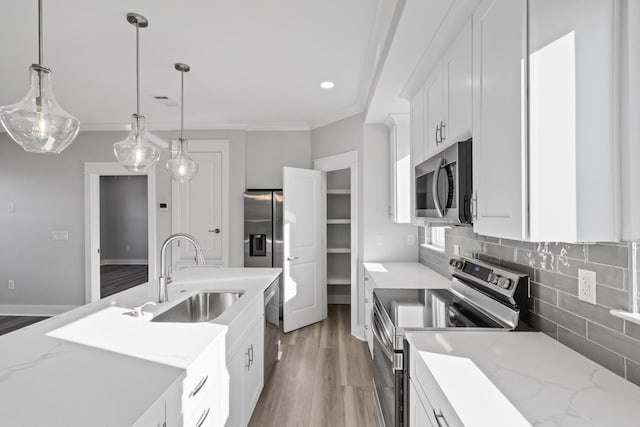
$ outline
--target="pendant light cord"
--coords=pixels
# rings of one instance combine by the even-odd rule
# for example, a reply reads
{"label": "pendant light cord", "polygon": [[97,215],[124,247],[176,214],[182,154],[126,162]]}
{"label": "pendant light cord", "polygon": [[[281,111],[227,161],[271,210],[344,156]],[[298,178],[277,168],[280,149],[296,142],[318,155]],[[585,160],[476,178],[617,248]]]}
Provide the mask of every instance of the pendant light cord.
{"label": "pendant light cord", "polygon": [[42,6],[42,0],[38,0],[38,37],[39,41],[38,58],[38,64],[43,67],[43,28],[42,23],[43,19]]}
{"label": "pendant light cord", "polygon": [[181,125],[180,134],[180,138],[182,141],[183,137],[184,117],[184,71],[181,71],[181,120],[180,127]]}
{"label": "pendant light cord", "polygon": [[139,75],[140,77],[139,68],[140,64],[139,55],[139,25],[137,22],[135,26],[136,28],[136,89],[136,113],[139,117],[140,113],[140,82]]}

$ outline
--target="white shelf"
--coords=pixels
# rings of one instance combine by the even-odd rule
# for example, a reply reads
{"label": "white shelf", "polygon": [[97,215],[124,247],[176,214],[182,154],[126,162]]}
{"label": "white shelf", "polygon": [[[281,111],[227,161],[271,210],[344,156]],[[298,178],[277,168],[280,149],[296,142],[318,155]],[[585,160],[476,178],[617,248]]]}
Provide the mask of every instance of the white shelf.
{"label": "white shelf", "polygon": [[327,194],[330,195],[347,195],[351,194],[351,190],[347,189],[327,189]]}
{"label": "white shelf", "polygon": [[327,219],[327,223],[328,225],[341,224],[350,224],[352,220],[348,219]]}
{"label": "white shelf", "polygon": [[349,285],[352,283],[351,282],[350,278],[327,278],[327,285],[337,286],[338,285]]}
{"label": "white shelf", "polygon": [[350,248],[327,248],[327,253],[340,254],[346,254],[351,253],[351,252]]}

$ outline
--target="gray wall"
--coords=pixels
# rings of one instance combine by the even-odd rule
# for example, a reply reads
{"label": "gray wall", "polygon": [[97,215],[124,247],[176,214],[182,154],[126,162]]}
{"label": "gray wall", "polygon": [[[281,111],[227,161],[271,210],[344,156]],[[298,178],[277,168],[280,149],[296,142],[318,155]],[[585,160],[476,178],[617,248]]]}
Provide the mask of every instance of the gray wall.
{"label": "gray wall", "polygon": [[250,131],[247,137],[246,182],[247,188],[256,189],[278,189],[283,187],[283,166],[311,169],[311,131]]}
{"label": "gray wall", "polygon": [[[420,245],[420,262],[448,276],[447,260],[453,255],[453,245],[459,245],[461,256],[477,257],[525,272],[532,278],[530,306],[532,313],[532,325],[557,340],[640,386],[640,326],[615,317],[609,313],[610,309],[629,310],[631,299],[631,276],[629,247],[625,244],[605,243],[591,244],[533,243],[499,239],[477,235],[469,227],[454,227],[446,230],[446,253],[441,253]],[[578,300],[578,268],[596,271],[597,291],[597,306]],[[420,227],[421,243],[424,243],[424,228]]]}
{"label": "gray wall", "polygon": [[143,176],[101,176],[100,181],[100,248],[101,264],[147,263],[148,259],[148,227],[147,178]]}
{"label": "gray wall", "polygon": [[311,131],[311,160],[342,153],[361,149],[363,136],[364,114],[358,114],[316,129]]}
{"label": "gray wall", "polygon": [[[0,234],[4,240],[2,255],[0,259],[0,306],[5,305],[81,305],[84,301],[84,162],[115,162],[111,144],[126,137],[127,132],[81,132],[74,143],[60,155],[39,155],[26,153],[5,134],[0,132]],[[236,130],[223,131],[186,131],[185,136],[190,139],[226,139],[230,141],[230,266],[243,266],[243,195],[246,179],[255,180],[255,175],[245,173],[247,160],[257,158],[247,153],[248,134],[251,134],[252,144],[270,152],[272,158],[279,156],[278,151],[294,150],[294,140],[299,140],[303,147],[290,160],[297,166],[310,165],[308,142],[304,134],[296,133],[295,137],[289,138],[287,132],[258,133]],[[164,153],[156,169],[157,202],[171,202],[170,179],[163,166],[168,156]],[[159,246],[171,231],[171,211],[157,211],[157,241]],[[69,241],[51,241],[51,230],[69,230]],[[282,162],[261,170],[260,174],[274,177],[281,173]],[[154,132],[166,140],[177,137],[177,132]],[[15,280],[16,290],[7,290],[8,279]],[[9,202],[15,203],[15,213],[10,213],[8,207]]]}

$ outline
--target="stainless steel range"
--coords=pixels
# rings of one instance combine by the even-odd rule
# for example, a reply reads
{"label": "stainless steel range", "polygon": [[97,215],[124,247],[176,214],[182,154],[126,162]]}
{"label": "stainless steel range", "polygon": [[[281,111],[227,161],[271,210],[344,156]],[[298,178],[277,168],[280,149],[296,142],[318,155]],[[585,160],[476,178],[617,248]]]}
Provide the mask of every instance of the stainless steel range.
{"label": "stainless steel range", "polygon": [[526,275],[481,261],[462,258],[450,259],[450,271],[453,277],[451,289],[373,289],[374,306],[372,313],[374,376],[376,396],[385,426],[408,426],[408,416],[403,409],[408,406],[408,364],[406,360],[407,351],[403,333],[408,330],[454,330],[458,328],[473,328],[483,330],[499,328],[509,330],[527,329],[527,302],[529,294],[529,279]]}

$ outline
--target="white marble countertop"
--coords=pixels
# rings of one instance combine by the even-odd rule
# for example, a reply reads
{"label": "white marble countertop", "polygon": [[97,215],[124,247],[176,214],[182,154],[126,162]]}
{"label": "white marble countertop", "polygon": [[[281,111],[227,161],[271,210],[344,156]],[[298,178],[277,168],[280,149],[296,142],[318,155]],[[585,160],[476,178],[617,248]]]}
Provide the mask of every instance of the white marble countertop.
{"label": "white marble countertop", "polygon": [[573,426],[629,427],[640,425],[640,388],[540,332],[493,332],[431,331],[406,333],[409,344],[417,350],[454,410],[466,427],[509,426],[533,425],[538,426]]}
{"label": "white marble countertop", "polygon": [[[0,425],[14,427],[49,426],[73,427],[132,426],[170,386],[185,377],[185,368],[209,345],[224,335],[235,318],[279,276],[281,269],[229,269],[197,267],[176,272],[173,276],[173,283],[168,286],[169,302],[145,308],[145,318],[134,318],[120,313],[157,297],[157,282],[153,281],[70,311],[0,337]],[[246,293],[216,320],[199,324],[155,323],[147,321],[155,314],[161,313],[192,294],[204,290],[241,290]]]}
{"label": "white marble countertop", "polygon": [[367,286],[374,288],[424,288],[439,289],[451,287],[451,279],[444,276],[418,262],[365,262],[363,264],[366,271],[371,277],[374,283],[372,286],[367,280]]}

